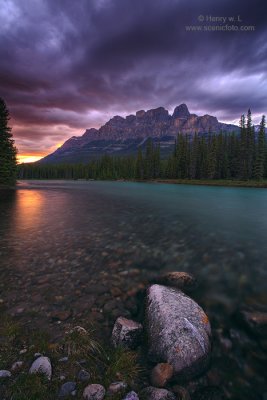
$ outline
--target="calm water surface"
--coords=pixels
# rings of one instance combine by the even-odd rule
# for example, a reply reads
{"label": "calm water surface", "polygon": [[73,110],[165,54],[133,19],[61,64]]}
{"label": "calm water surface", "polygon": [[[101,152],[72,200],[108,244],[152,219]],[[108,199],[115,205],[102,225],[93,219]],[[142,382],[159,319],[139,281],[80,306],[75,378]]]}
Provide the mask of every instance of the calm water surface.
{"label": "calm water surface", "polygon": [[[16,192],[0,199],[0,247],[1,299],[9,314],[53,327],[89,319],[107,329],[118,315],[135,316],[139,313],[133,300],[134,294],[144,287],[144,283],[166,270],[181,270],[193,272],[200,281],[200,290],[194,295],[210,316],[215,334],[215,365],[222,370],[222,349],[216,347],[216,339],[220,334],[229,339],[234,345],[242,343],[246,334],[235,325],[235,311],[242,306],[266,305],[267,215],[267,189],[211,187],[182,185],[107,182],[25,181],[20,183]],[[225,389],[229,393],[242,386],[249,397],[244,394],[242,398],[260,399],[263,388],[261,360],[239,350],[237,356],[229,355],[233,368],[238,374],[230,386]],[[262,352],[254,342],[253,352]]]}

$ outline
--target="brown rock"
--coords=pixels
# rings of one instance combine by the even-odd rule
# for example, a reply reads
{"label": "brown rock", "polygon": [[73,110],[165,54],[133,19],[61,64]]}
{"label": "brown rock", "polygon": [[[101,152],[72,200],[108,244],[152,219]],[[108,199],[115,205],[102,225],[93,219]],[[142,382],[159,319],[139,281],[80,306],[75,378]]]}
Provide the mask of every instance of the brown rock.
{"label": "brown rock", "polygon": [[57,320],[64,321],[71,317],[72,314],[71,311],[55,311],[51,313],[51,318]]}
{"label": "brown rock", "polygon": [[190,274],[186,272],[180,272],[176,271],[174,272],[170,272],[163,275],[156,279],[156,283],[162,284],[168,286],[174,287],[186,292],[189,292],[194,290],[197,286],[197,282],[195,278]]}
{"label": "brown rock", "polygon": [[155,366],[151,372],[151,376],[150,378],[152,386],[161,388],[165,386],[172,377],[174,372],[173,368],[170,364],[166,363],[160,363]]}
{"label": "brown rock", "polygon": [[267,312],[262,310],[255,310],[251,309],[253,310],[242,310],[240,313],[240,317],[242,321],[251,332],[259,336],[265,337],[267,333]]}

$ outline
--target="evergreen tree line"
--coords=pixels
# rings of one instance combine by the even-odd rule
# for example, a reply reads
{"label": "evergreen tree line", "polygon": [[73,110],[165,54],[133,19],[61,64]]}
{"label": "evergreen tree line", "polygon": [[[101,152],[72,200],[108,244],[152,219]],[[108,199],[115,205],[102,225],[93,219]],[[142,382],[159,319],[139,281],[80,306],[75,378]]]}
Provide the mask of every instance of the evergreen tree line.
{"label": "evergreen tree line", "polygon": [[218,134],[209,133],[205,136],[197,134],[189,135],[178,134],[175,142],[174,151],[167,160],[161,159],[160,146],[153,143],[152,139],[148,139],[144,152],[140,147],[136,156],[124,157],[114,157],[106,155],[97,160],[93,160],[86,164],[60,164],[56,165],[22,164],[19,168],[19,179],[26,179],[125,179],[149,180],[158,178],[165,179],[234,179],[247,180],[252,179],[261,180],[267,177],[267,149],[265,131],[265,116],[262,117],[259,132],[256,134],[251,122],[251,113],[249,109],[246,119],[242,114],[240,121],[240,134],[233,133],[229,134],[222,133]]}
{"label": "evergreen tree line", "polygon": [[17,162],[16,157],[17,153],[12,136],[11,129],[8,125],[10,119],[9,112],[7,108],[4,100],[0,97],[0,186],[12,186],[15,184],[17,176]]}

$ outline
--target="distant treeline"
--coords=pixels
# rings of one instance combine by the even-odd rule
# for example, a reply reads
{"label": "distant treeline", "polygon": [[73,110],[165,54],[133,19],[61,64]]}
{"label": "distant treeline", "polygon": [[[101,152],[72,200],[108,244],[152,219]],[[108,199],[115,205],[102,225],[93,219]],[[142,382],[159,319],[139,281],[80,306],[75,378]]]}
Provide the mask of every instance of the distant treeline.
{"label": "distant treeline", "polygon": [[175,144],[173,154],[166,160],[161,160],[160,147],[154,144],[152,140],[148,138],[145,150],[139,149],[137,156],[125,157],[113,157],[105,154],[101,159],[91,161],[87,164],[62,164],[54,165],[50,164],[44,165],[36,163],[32,164],[23,164],[19,166],[18,177],[22,179],[97,179],[101,180],[116,179],[133,179],[148,180],[160,178],[165,179],[236,179],[245,180],[254,179],[261,180],[267,177],[267,152],[265,132],[265,116],[262,117],[259,132],[256,133],[251,121],[251,113],[249,109],[246,119],[242,114],[240,122],[240,134],[233,133],[229,134],[209,134],[205,136],[196,134],[194,136],[178,134]]}

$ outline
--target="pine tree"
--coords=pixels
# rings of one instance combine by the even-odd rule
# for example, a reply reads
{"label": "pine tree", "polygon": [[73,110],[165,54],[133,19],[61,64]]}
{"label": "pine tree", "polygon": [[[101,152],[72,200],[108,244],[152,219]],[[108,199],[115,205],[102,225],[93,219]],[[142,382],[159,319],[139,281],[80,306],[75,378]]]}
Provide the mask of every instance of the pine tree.
{"label": "pine tree", "polygon": [[3,99],[0,97],[0,185],[13,185],[16,183],[17,165],[16,156],[17,152],[12,138],[11,129],[8,125],[9,118],[9,112]]}
{"label": "pine tree", "polygon": [[250,180],[253,176],[253,168],[255,160],[255,131],[253,126],[252,125],[251,111],[249,108],[247,116],[247,127],[246,131],[247,135],[247,153],[248,173],[248,177]]}
{"label": "pine tree", "polygon": [[245,124],[245,117],[246,116],[242,115],[240,121],[240,141],[239,162],[239,177],[244,180],[248,179],[248,147],[247,134],[247,130]]}
{"label": "pine tree", "polygon": [[262,180],[264,176],[265,159],[266,151],[265,129],[265,117],[263,114],[262,119],[260,125],[260,129],[258,134],[256,150],[256,156],[254,172],[254,177],[258,180]]}
{"label": "pine tree", "polygon": [[153,142],[151,138],[148,138],[147,142],[146,143],[145,157],[144,164],[144,178],[147,179],[152,179],[153,177],[153,167],[154,149]]}
{"label": "pine tree", "polygon": [[199,145],[199,140],[196,132],[195,132],[192,143],[191,144],[191,153],[189,171],[189,178],[192,179],[196,179],[197,177],[198,167],[198,163]]}
{"label": "pine tree", "polygon": [[209,133],[208,138],[208,150],[207,169],[207,175],[208,179],[214,179],[216,172],[216,164],[217,160],[216,157],[217,143],[216,136]]}
{"label": "pine tree", "polygon": [[141,147],[139,147],[136,161],[135,174],[135,178],[138,179],[143,179],[144,177],[144,165],[142,151]]}

